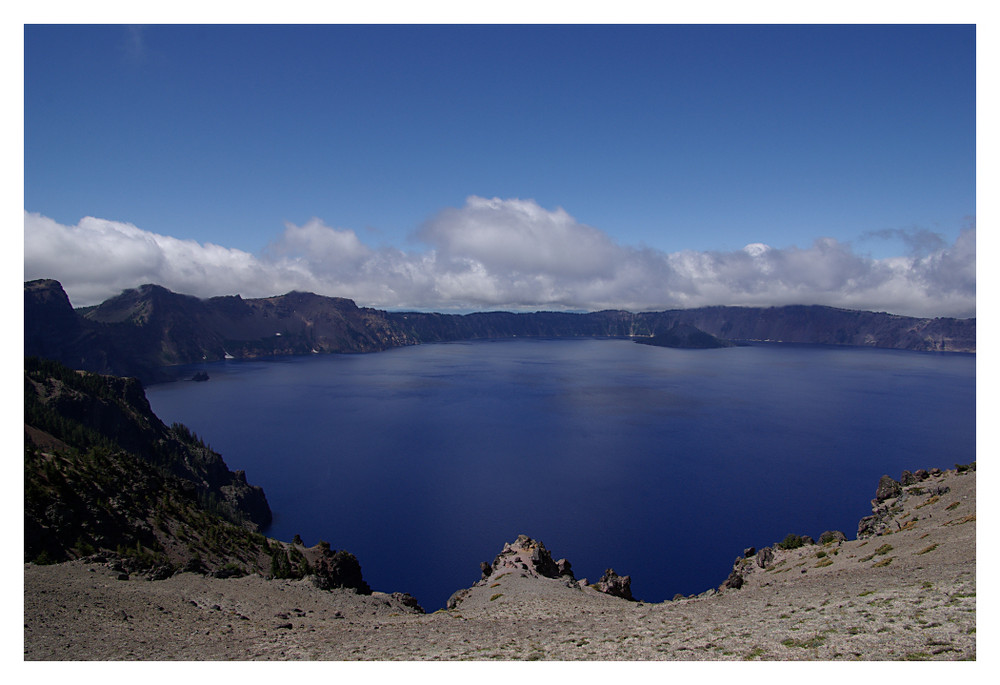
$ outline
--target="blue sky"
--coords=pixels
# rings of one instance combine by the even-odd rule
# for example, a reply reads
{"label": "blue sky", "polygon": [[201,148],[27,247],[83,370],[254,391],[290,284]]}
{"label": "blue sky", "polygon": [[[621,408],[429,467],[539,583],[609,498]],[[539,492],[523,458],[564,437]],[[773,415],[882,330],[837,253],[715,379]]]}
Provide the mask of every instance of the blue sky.
{"label": "blue sky", "polygon": [[[976,112],[976,35],[974,26],[181,26],[26,26],[24,34],[24,163],[25,277],[58,277],[76,304],[88,304],[148,280],[200,296],[237,292],[256,297],[295,288],[351,297],[370,306],[425,309],[658,308],[712,304],[817,303],[927,315],[975,316]],[[87,258],[99,245],[108,258]]]}

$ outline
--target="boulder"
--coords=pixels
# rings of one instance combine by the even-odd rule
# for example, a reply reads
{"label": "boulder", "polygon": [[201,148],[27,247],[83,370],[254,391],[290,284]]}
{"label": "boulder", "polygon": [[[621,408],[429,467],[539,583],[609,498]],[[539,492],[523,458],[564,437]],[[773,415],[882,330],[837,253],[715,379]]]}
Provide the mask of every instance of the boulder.
{"label": "boulder", "polygon": [[880,480],[876,492],[876,501],[880,502],[897,497],[902,493],[902,489],[900,483],[896,481],[887,475],[883,475]]}
{"label": "boulder", "polygon": [[824,531],[819,538],[819,544],[823,545],[835,542],[840,543],[846,541],[846,535],[840,531]]}
{"label": "boulder", "polygon": [[154,581],[159,580],[163,580],[172,576],[175,570],[170,563],[157,565],[150,569],[148,576],[149,580]]}
{"label": "boulder", "polygon": [[408,593],[398,592],[390,593],[392,598],[404,606],[411,609],[416,613],[422,614],[426,612],[424,610],[419,604],[417,599]]}
{"label": "boulder", "polygon": [[772,547],[765,547],[757,552],[756,557],[756,563],[761,568],[765,568],[772,563],[774,556],[774,552]]}
{"label": "boulder", "polygon": [[727,579],[722,583],[722,589],[740,589],[744,583],[744,578],[739,568],[734,567]]}
{"label": "boulder", "polygon": [[631,581],[630,576],[620,576],[610,567],[599,580],[591,586],[596,589],[607,594],[625,599],[629,601],[635,601],[632,595],[630,587]]}

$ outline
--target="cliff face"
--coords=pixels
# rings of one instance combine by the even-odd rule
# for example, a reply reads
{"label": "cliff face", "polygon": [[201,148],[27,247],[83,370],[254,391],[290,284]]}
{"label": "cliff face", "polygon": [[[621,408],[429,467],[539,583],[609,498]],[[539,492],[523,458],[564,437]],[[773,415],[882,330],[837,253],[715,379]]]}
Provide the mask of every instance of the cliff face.
{"label": "cliff face", "polygon": [[387,317],[420,342],[489,338],[519,337],[650,337],[666,334],[676,327],[693,327],[722,339],[745,341],[771,341],[877,347],[923,351],[975,352],[976,319],[925,319],[820,306],[784,306],[767,308],[751,307],[712,307],[654,312],[603,311],[583,314],[548,312],[524,314],[493,312],[458,315],[411,313],[386,313]]}
{"label": "cliff face", "polygon": [[820,306],[785,306],[766,308],[713,307],[640,315],[658,321],[669,319],[694,326],[718,337],[735,340],[762,341],[767,340],[788,342],[861,346],[926,351],[976,352],[976,320],[943,318],[925,319],[873,312],[849,310]]}
{"label": "cliff face", "polygon": [[477,339],[520,337],[649,337],[665,334],[677,327],[694,327],[721,339],[867,346],[924,351],[975,352],[976,319],[924,319],[816,306],[793,306],[764,308],[718,307],[650,312],[605,311],[588,313],[539,312],[531,313],[487,312],[462,315],[411,312],[399,313],[357,307],[353,301],[297,292],[269,298],[245,300],[238,296],[201,299],[177,294],[153,284],[129,290],[97,306],[74,311],[59,282],[48,280],[25,282],[25,354],[57,360],[73,368],[138,377],[148,382],[172,378],[164,367],[202,361],[333,352],[368,352],[417,343]]}
{"label": "cliff face", "polygon": [[55,363],[28,357],[24,369],[25,421],[29,444],[38,442],[32,436],[46,436],[76,450],[101,449],[106,452],[123,451],[154,467],[165,475],[175,477],[218,513],[233,522],[247,525],[253,529],[269,525],[271,512],[261,487],[249,485],[242,471],[231,472],[220,455],[209,448],[185,427],[178,424],[168,428],[152,411],[138,380],[73,371]]}

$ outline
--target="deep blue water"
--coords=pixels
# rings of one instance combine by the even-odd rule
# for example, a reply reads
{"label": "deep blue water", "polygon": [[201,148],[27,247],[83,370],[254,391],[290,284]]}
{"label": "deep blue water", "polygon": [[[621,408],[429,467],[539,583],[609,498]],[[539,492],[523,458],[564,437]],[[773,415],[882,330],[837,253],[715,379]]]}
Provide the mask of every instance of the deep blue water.
{"label": "deep blue water", "polygon": [[365,578],[375,590],[411,592],[429,612],[443,606],[450,594],[479,580],[479,561],[489,561],[521,532],[543,541],[556,558],[568,557],[577,576],[596,580],[607,567],[632,576],[634,596],[654,602],[719,586],[744,547],[769,545],[790,533],[813,535],[836,528],[853,537],[881,475],[975,460],[975,356],[773,344],[714,350],[675,350],[638,345],[626,340],[519,340],[421,345],[365,355],[338,355],[223,362],[193,366],[210,374],[208,383],[179,382],[148,387],[147,396],[161,420],[186,424],[265,491],[275,516],[268,535],[289,541],[297,533],[310,545],[322,539],[358,555]]}

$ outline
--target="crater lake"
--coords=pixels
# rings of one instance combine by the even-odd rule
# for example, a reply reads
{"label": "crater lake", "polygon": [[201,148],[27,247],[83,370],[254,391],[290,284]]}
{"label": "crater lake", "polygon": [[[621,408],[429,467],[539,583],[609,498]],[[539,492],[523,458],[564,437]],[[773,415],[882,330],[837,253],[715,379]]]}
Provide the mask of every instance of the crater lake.
{"label": "crater lake", "polygon": [[608,567],[631,577],[634,596],[649,602],[718,588],[745,547],[771,545],[791,533],[816,537],[826,530],[839,530],[854,539],[859,519],[868,514],[880,475],[975,461],[975,355],[771,343],[711,350],[665,349],[618,339],[517,339],[419,345],[370,354],[293,357],[208,363],[187,368],[209,374],[209,382],[177,382],[148,386],[146,396],[162,421],[184,423],[266,493],[275,517],[267,535],[288,541],[298,533],[310,547],[322,539],[359,557],[365,579],[376,591],[412,593],[428,612],[442,607],[453,592],[480,580],[479,561],[490,561],[521,532],[544,542],[555,558],[568,558],[577,577],[596,581]]}

